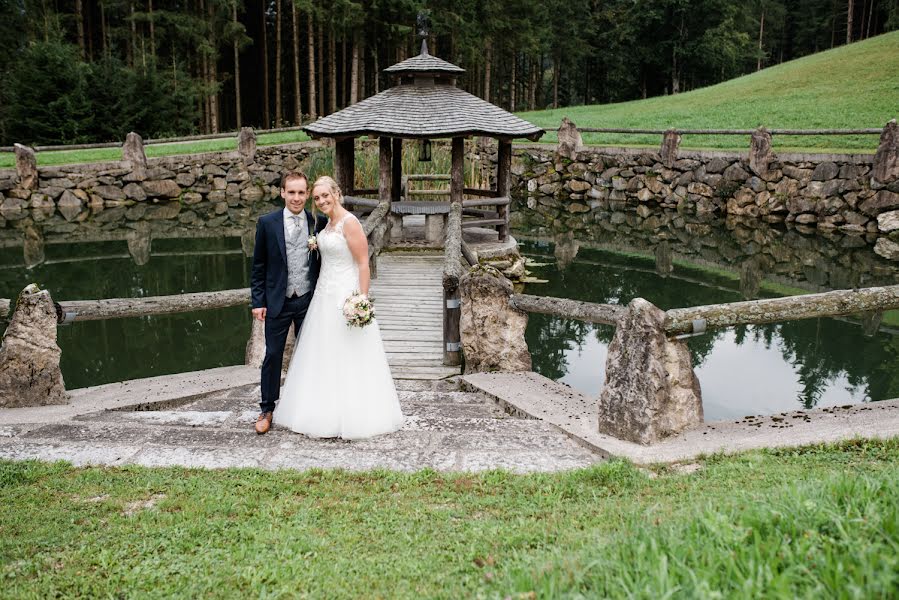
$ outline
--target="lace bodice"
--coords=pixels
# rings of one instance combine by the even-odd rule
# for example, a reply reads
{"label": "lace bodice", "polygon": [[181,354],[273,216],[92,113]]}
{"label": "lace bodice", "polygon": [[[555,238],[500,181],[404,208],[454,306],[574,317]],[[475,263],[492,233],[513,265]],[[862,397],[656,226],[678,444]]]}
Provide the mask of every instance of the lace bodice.
{"label": "lace bodice", "polygon": [[345,223],[350,219],[357,219],[353,214],[349,213],[336,223],[329,222],[326,228],[318,234],[318,246],[322,260],[318,286],[330,292],[342,291],[348,294],[358,289],[359,285],[358,279],[359,273],[351,252],[343,233]]}

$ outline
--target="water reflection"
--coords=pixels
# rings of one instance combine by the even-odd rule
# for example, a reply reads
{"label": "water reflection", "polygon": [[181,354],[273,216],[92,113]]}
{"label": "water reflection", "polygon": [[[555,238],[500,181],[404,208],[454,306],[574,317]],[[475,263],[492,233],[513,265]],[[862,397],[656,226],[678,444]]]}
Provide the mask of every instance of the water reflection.
{"label": "water reflection", "polygon": [[[65,300],[163,295],[249,287],[250,260],[247,256],[243,230],[203,231],[201,238],[195,230],[189,238],[154,238],[146,232],[133,232],[111,240],[63,242],[58,240],[43,245],[43,261],[29,269],[21,260],[23,247],[10,245],[0,249],[0,297],[15,298],[24,286],[33,281],[49,291],[55,300]],[[250,328],[249,310],[240,306],[174,315],[81,322],[59,327],[58,339],[62,352],[62,368],[67,389],[110,382],[242,363]],[[0,322],[0,332],[6,327]]]}
{"label": "water reflection", "polygon": [[[526,293],[623,304],[640,295],[663,309],[736,301],[845,287],[899,283],[899,266],[874,255],[868,247],[848,247],[839,240],[809,238],[787,230],[708,220],[702,221],[675,214],[655,214],[657,226],[649,233],[643,232],[635,215],[595,224],[577,231],[554,232],[550,227],[535,227],[515,232],[525,254],[542,266],[529,267],[535,276],[549,283],[528,285]],[[702,387],[706,420],[713,420],[899,397],[899,314],[895,311],[881,315],[858,315],[843,319],[817,319],[719,330],[687,340]],[[614,328],[531,314],[526,335],[536,369],[543,375],[566,383],[591,396],[598,396],[604,377],[606,350]]]}

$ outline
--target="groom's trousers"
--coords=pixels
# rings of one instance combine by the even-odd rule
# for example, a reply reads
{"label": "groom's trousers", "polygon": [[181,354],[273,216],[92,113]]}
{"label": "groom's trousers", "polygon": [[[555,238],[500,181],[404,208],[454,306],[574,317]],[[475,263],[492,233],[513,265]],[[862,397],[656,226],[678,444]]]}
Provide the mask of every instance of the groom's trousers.
{"label": "groom's trousers", "polygon": [[280,386],[283,358],[289,330],[292,325],[297,338],[312,298],[312,291],[302,296],[296,296],[286,299],[281,312],[275,317],[266,316],[264,329],[265,335],[266,351],[261,370],[261,412],[273,411],[280,394]]}

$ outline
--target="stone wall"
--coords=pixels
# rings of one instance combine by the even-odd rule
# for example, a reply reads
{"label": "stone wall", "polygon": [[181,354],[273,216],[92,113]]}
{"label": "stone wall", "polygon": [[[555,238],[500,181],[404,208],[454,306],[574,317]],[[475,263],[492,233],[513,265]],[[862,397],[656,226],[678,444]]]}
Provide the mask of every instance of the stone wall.
{"label": "stone wall", "polygon": [[757,217],[769,222],[788,221],[815,227],[820,230],[839,230],[849,233],[888,233],[899,228],[899,181],[880,182],[871,176],[873,157],[866,155],[785,155],[770,163],[764,177],[754,173],[747,157],[721,152],[684,152],[667,167],[658,152],[623,149],[587,149],[576,153],[574,159],[562,157],[549,150],[527,147],[516,150],[512,182],[518,195],[533,197],[532,208],[542,205],[574,215],[613,208],[618,205],[644,206],[644,212],[653,206],[697,213],[714,213]]}
{"label": "stone wall", "polygon": [[244,225],[254,209],[278,196],[281,175],[286,171],[304,167],[315,152],[331,152],[316,141],[232,152],[199,154],[147,159],[138,158],[108,163],[37,168],[37,177],[23,176],[21,169],[0,170],[0,229],[22,229],[38,223],[45,232],[57,233],[94,228],[110,229],[121,226],[136,228],[142,223],[156,230],[170,226],[189,226],[226,227],[230,225]]}

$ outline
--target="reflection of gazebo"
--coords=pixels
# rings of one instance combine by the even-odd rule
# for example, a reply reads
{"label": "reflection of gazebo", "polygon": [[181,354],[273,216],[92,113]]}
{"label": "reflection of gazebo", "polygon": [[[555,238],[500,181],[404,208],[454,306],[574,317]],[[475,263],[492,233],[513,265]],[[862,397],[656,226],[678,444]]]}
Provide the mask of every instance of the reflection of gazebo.
{"label": "reflection of gazebo", "polygon": [[[385,72],[395,76],[398,85],[303,127],[314,138],[326,137],[335,139],[334,167],[336,180],[346,195],[353,196],[354,166],[354,138],[361,136],[377,137],[379,141],[379,181],[378,194],[381,201],[399,202],[401,198],[402,160],[402,139],[452,138],[452,164],[450,186],[450,202],[461,202],[464,194],[493,198],[507,198],[509,194],[509,179],[511,163],[511,139],[516,138],[538,139],[545,131],[455,86],[456,77],[465,72],[462,68],[430,55],[423,39],[421,54],[387,68]],[[495,190],[464,189],[463,171],[464,139],[471,136],[484,136],[498,138],[498,163]],[[425,213],[446,211],[446,203],[404,202],[391,208],[394,213]],[[478,224],[496,226],[502,241],[508,236],[508,203],[499,205],[493,219],[482,219]]]}

